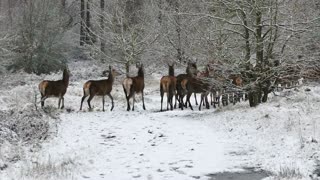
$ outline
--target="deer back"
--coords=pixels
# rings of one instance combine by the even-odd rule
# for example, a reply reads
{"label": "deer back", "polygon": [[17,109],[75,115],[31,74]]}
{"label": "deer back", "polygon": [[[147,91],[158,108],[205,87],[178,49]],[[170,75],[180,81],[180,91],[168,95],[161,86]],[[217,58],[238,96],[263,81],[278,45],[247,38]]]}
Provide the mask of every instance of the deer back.
{"label": "deer back", "polygon": [[209,83],[197,78],[190,77],[186,80],[188,80],[186,87],[188,91],[189,92],[200,93],[210,91],[211,87],[210,83]]}
{"label": "deer back", "polygon": [[174,92],[176,89],[176,78],[173,76],[163,76],[160,81],[160,85],[161,85],[163,91],[166,92]]}
{"label": "deer back", "polygon": [[39,85],[39,89],[43,97],[44,96],[53,96],[57,97],[60,96],[64,96],[66,92],[67,88],[63,80],[53,81],[43,80]]}

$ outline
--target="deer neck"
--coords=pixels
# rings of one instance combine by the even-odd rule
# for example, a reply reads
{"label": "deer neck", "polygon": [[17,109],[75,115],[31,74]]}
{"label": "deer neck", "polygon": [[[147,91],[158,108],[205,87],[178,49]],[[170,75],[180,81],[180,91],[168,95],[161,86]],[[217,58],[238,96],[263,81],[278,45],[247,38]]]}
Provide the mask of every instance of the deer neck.
{"label": "deer neck", "polygon": [[108,80],[112,82],[113,84],[114,80],[114,76],[112,72],[110,72],[108,76]]}
{"label": "deer neck", "polygon": [[169,76],[174,76],[174,69],[173,68],[169,68]]}
{"label": "deer neck", "polygon": [[139,77],[144,77],[144,74],[143,69],[139,69],[138,74]]}
{"label": "deer neck", "polygon": [[62,80],[65,86],[68,86],[69,82],[69,74],[68,73],[64,73],[63,75],[63,79]]}

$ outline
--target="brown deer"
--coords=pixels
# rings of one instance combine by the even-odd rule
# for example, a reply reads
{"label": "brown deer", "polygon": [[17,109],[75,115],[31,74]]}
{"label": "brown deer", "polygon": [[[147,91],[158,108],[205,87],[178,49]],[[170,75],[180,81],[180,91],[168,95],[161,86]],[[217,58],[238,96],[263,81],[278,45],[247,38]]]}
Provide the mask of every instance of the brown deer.
{"label": "brown deer", "polygon": [[197,73],[197,77],[201,78],[205,78],[209,77],[211,69],[210,70],[210,66],[211,65],[207,64],[205,70]]}
{"label": "brown deer", "polygon": [[[230,81],[231,79],[232,84],[238,87],[243,87],[243,80],[241,76],[241,74],[231,74],[229,77]],[[230,100],[234,105],[237,101],[240,102],[240,99],[243,99],[243,92],[239,91],[235,93],[234,93],[229,97],[231,97]]]}
{"label": "brown deer", "polygon": [[[210,67],[210,64],[207,64],[205,68],[205,71],[198,72],[197,74],[197,78],[202,78],[204,79],[209,77],[210,73],[210,71],[212,71]],[[198,104],[196,96],[196,93],[194,93],[195,103],[197,106]],[[205,101],[202,102],[205,103]],[[203,105],[205,105],[204,103]]]}
{"label": "brown deer", "polygon": [[183,103],[183,99],[186,94],[186,91],[182,88],[181,84],[184,78],[185,80],[186,78],[196,76],[197,72],[198,74],[197,66],[195,62],[191,62],[189,61],[187,65],[186,72],[186,74],[181,74],[177,76],[176,77],[177,81],[176,86],[177,93],[177,97],[179,105],[179,106],[183,111],[183,107],[187,105]]}
{"label": "brown deer", "polygon": [[46,80],[42,81],[39,85],[39,90],[41,94],[41,105],[42,109],[44,106],[44,102],[47,98],[52,97],[58,97],[59,99],[58,104],[58,108],[60,108],[61,100],[62,102],[61,110],[62,109],[64,108],[64,96],[67,90],[67,88],[69,84],[69,73],[67,68],[65,68],[63,72],[63,76],[62,80],[54,81],[50,81]]}
{"label": "brown deer", "polygon": [[167,76],[163,76],[160,81],[160,87],[161,105],[161,111],[163,110],[162,107],[163,103],[163,99],[164,93],[167,93],[167,110],[169,110],[169,103],[170,105],[171,110],[173,110],[173,105],[172,100],[173,102],[173,97],[174,95],[177,101],[176,92],[176,81],[177,81],[175,76],[174,75],[174,63],[171,65],[168,64],[169,68],[169,75]]}
{"label": "brown deer", "polygon": [[122,84],[126,98],[127,102],[127,111],[131,110],[130,109],[130,101],[129,103],[130,98],[133,98],[132,111],[134,111],[135,95],[137,93],[141,93],[142,95],[143,109],[146,110],[144,100],[144,86],[145,88],[144,79],[144,75],[143,64],[137,63],[136,66],[138,69],[138,75],[134,77],[128,77],[124,79]]}
{"label": "brown deer", "polygon": [[220,106],[220,92],[219,90],[215,90],[215,91],[210,92],[210,104],[213,105],[214,108],[217,108],[215,107]]}
{"label": "brown deer", "polygon": [[109,67],[109,72],[108,79],[98,80],[90,80],[85,83],[83,87],[83,92],[84,94],[81,100],[80,110],[82,110],[83,101],[84,101],[87,96],[89,96],[88,100],[87,101],[89,108],[90,109],[92,109],[90,102],[93,98],[95,96],[102,96],[102,99],[103,111],[105,111],[104,107],[105,101],[105,95],[109,96],[112,102],[112,106],[110,110],[111,111],[112,111],[114,107],[114,103],[113,98],[111,95],[112,88],[114,81],[116,75],[118,74],[117,71],[110,66]]}
{"label": "brown deer", "polygon": [[199,110],[201,110],[201,106],[203,102],[205,102],[206,108],[209,109],[209,103],[207,97],[207,96],[212,90],[212,85],[208,82],[204,82],[206,81],[197,78],[191,77],[187,77],[189,78],[185,78],[181,83],[183,90],[187,92],[187,98],[186,103],[188,103],[191,110],[193,110],[192,106],[190,102],[190,98],[193,92],[194,93],[201,93],[201,99],[200,103]]}
{"label": "brown deer", "polygon": [[236,85],[237,86],[242,87],[243,85],[243,81],[241,75],[230,75],[229,78],[230,79],[232,80],[232,84]]}

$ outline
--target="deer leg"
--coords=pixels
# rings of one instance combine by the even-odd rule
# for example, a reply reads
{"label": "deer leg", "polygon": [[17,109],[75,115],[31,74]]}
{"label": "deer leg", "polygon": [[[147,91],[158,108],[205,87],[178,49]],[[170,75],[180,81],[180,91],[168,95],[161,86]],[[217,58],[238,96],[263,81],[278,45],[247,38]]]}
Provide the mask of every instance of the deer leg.
{"label": "deer leg", "polygon": [[173,106],[174,108],[173,103],[173,95],[174,94],[170,93],[169,97],[169,101],[170,105],[169,103],[170,107],[170,110],[173,110]]}
{"label": "deer leg", "polygon": [[170,99],[169,103],[170,101],[170,110],[173,110],[173,93],[171,92],[169,96],[169,101]]}
{"label": "deer leg", "polygon": [[44,101],[48,98],[46,96],[42,96],[41,99],[41,106],[43,109],[44,105]]}
{"label": "deer leg", "polygon": [[207,101],[207,97],[205,97],[206,101],[204,99],[203,102],[203,106],[207,105],[205,104],[208,100]]}
{"label": "deer leg", "polygon": [[207,95],[209,94],[206,94],[205,100],[205,104],[207,109],[210,109],[210,107]]}
{"label": "deer leg", "polygon": [[183,110],[181,98],[181,94],[178,94],[178,108],[181,108]]}
{"label": "deer leg", "polygon": [[161,98],[161,110],[159,111],[163,111],[163,107],[162,109],[163,105],[163,96],[164,94],[161,90],[160,94]]}
{"label": "deer leg", "polygon": [[[184,105],[187,109],[188,103],[188,101],[186,101]],[[182,101],[184,97],[184,96],[183,94]],[[191,96],[191,95],[190,94],[190,96]]]}
{"label": "deer leg", "polygon": [[185,97],[181,94],[178,95],[179,101],[179,107],[183,110],[184,105],[183,101],[183,97]]}
{"label": "deer leg", "polygon": [[214,108],[218,107],[216,105],[216,103],[219,107],[220,105],[220,97],[219,96],[215,96],[214,99]]}
{"label": "deer leg", "polygon": [[108,94],[108,96],[109,96],[111,100],[112,106],[110,110],[111,112],[113,110],[114,106],[114,101],[112,96],[110,95],[112,94]]}
{"label": "deer leg", "polygon": [[127,111],[130,111],[130,104],[129,99],[131,98],[127,97],[126,96],[127,104]]}
{"label": "deer leg", "polygon": [[61,101],[61,96],[59,96],[58,105],[58,109],[60,109]]}
{"label": "deer leg", "polygon": [[176,106],[178,98],[177,97],[177,93],[173,93],[175,94],[174,97],[175,95],[175,100],[174,109],[176,109]]}
{"label": "deer leg", "polygon": [[179,94],[178,97],[179,109],[180,107],[182,111],[184,106],[183,103],[183,99],[181,98],[183,98],[181,94]]}
{"label": "deer leg", "polygon": [[189,106],[191,110],[193,110],[192,106],[190,102],[190,98],[192,94],[189,94],[188,92],[187,97],[186,103],[189,103]]}
{"label": "deer leg", "polygon": [[134,107],[135,99],[135,92],[134,92],[132,97],[133,101],[133,106],[132,104],[133,108],[132,106],[132,111],[134,111]]}
{"label": "deer leg", "polygon": [[167,110],[169,110],[170,99],[170,95],[168,90],[167,92]]}
{"label": "deer leg", "polygon": [[82,110],[83,101],[84,101],[87,96],[85,95],[84,95],[81,100],[80,110]]}
{"label": "deer leg", "polygon": [[125,95],[127,102],[127,111],[130,111],[130,102],[129,101],[130,97],[128,97],[125,87],[123,87]]}
{"label": "deer leg", "polygon": [[92,94],[91,93],[87,101],[90,111],[92,109],[91,106],[90,101],[93,99],[94,95]]}
{"label": "deer leg", "polygon": [[194,94],[195,104],[198,105],[196,94],[195,92]]}
{"label": "deer leg", "polygon": [[106,96],[102,95],[102,101],[103,109],[103,113],[105,111],[104,107],[105,101],[105,97]]}
{"label": "deer leg", "polygon": [[144,92],[142,90],[142,99],[143,105],[143,109],[146,110],[144,100]]}
{"label": "deer leg", "polygon": [[[187,99],[186,102],[185,101],[184,105],[187,109],[188,103]],[[183,97],[182,100],[184,97],[183,95]]]}
{"label": "deer leg", "polygon": [[203,93],[201,93],[200,105],[199,106],[199,111],[201,111],[201,107],[203,102],[203,97],[204,99]]}
{"label": "deer leg", "polygon": [[64,107],[64,97],[61,97],[62,102],[62,106],[61,109],[65,108]]}

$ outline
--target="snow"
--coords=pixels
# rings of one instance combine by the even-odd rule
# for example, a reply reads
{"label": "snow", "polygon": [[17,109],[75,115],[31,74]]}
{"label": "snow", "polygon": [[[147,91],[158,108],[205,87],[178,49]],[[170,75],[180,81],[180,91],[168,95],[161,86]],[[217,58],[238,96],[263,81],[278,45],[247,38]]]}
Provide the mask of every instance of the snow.
{"label": "snow", "polygon": [[[115,109],[110,113],[110,101],[107,97],[106,112],[102,112],[102,103],[100,97],[95,97],[92,103],[94,107],[94,111],[88,111],[86,102],[83,111],[79,111],[80,102],[82,94],[82,84],[88,79],[82,79],[84,75],[79,76],[80,72],[74,72],[75,80],[71,82],[65,97],[65,107],[71,111],[61,110],[57,134],[44,142],[40,150],[31,152],[25,149],[24,159],[13,164],[4,170],[0,172],[0,179],[129,179],[209,179],[208,174],[222,172],[239,171],[251,167],[268,171],[277,176],[282,167],[296,169],[301,173],[303,179],[308,179],[315,167],[315,162],[320,156],[318,143],[314,143],[311,139],[320,140],[320,134],[317,130],[320,124],[318,110],[320,106],[320,87],[316,85],[303,86],[295,90],[289,90],[279,93],[283,97],[271,95],[268,103],[262,104],[255,108],[250,108],[247,101],[225,107],[200,111],[187,109],[182,111],[178,109],[172,111],[160,112],[160,99],[158,85],[161,75],[155,73],[147,76],[146,81],[145,95],[146,111],[143,110],[141,100],[135,104],[137,110],[133,112],[126,112],[126,103],[120,83],[123,77],[118,77],[112,94],[115,100]],[[57,99],[47,99],[46,106],[57,106]],[[50,168],[40,168],[33,164],[50,165],[51,171],[55,166],[54,173],[50,173]],[[13,93],[20,92],[23,88],[17,84]],[[3,95],[0,100],[4,101],[9,97]],[[39,78],[34,78],[32,82],[36,84]],[[311,92],[304,92],[305,88],[310,88]],[[32,87],[31,83],[24,86]],[[8,107],[0,106],[4,109]]]}

